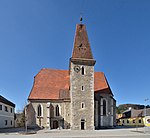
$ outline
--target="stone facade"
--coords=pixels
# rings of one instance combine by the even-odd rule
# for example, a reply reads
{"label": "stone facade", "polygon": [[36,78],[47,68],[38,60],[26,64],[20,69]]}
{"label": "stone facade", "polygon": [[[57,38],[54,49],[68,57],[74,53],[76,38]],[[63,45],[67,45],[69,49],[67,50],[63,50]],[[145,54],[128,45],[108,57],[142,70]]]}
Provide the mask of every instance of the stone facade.
{"label": "stone facade", "polygon": [[[33,128],[36,127],[42,127],[52,129],[57,129],[55,128],[64,129],[81,129],[81,122],[83,121],[85,124],[84,129],[88,129],[90,130],[104,128],[108,128],[113,127],[116,125],[116,121],[115,112],[116,114],[115,108],[116,102],[112,97],[111,99],[111,95],[106,95],[106,97],[99,99],[101,100],[94,99],[94,103],[84,100],[83,96],[81,96],[82,98],[77,101],[74,109],[72,109],[72,105],[71,101],[65,101],[67,102],[57,100],[53,101],[49,100],[49,101],[42,100],[44,101],[30,101],[29,105],[28,106],[28,112],[27,116],[28,120],[28,126]],[[106,100],[106,113],[104,116],[103,111],[103,100]],[[38,116],[38,106],[41,105],[42,109],[42,114],[39,118]],[[59,107],[59,116],[56,116],[56,108],[57,104]],[[58,123],[59,124],[55,126],[54,121]],[[53,108],[54,109],[50,108],[49,103],[50,103]],[[82,104],[83,102],[85,107],[82,108]],[[73,121],[73,115],[75,116]],[[90,108],[88,107],[91,106]]]}
{"label": "stone facade", "polygon": [[28,99],[29,103],[27,107],[27,111],[28,127],[43,127],[51,129],[63,129],[82,130],[80,129],[91,130],[98,129],[108,127],[114,127],[116,119],[115,118],[116,112],[115,110],[116,106],[116,102],[114,98],[104,73],[100,72],[94,72],[94,66],[96,61],[93,58],[92,53],[88,39],[87,33],[84,24],[79,24],[76,28],[75,40],[74,45],[72,56],[70,59],[69,70],[64,70],[42,69],[35,77],[34,84]]}
{"label": "stone facade", "polygon": [[[71,103],[71,108],[72,122],[71,124],[72,128],[70,129],[94,129],[94,68],[93,66],[81,65],[71,63],[70,84]],[[75,67],[78,66],[81,70],[78,72],[75,71]],[[82,70],[82,69],[84,69],[83,73]]]}
{"label": "stone facade", "polygon": [[[95,127],[96,129],[110,127],[114,127],[116,124],[116,119],[115,115],[116,111],[116,102],[112,96],[113,95],[107,94],[95,94]],[[104,106],[104,102],[106,103]]]}
{"label": "stone facade", "polygon": [[[66,129],[70,128],[70,101],[64,101],[66,102],[59,100],[38,100],[34,101],[30,101],[27,108],[27,117],[28,123],[27,121],[28,126],[33,128],[36,127],[42,127],[52,129],[56,129],[58,128],[63,129],[61,128]],[[41,114],[39,117],[38,112],[38,107],[41,106]],[[59,113],[57,116],[56,112],[56,109],[57,105],[59,108]]]}

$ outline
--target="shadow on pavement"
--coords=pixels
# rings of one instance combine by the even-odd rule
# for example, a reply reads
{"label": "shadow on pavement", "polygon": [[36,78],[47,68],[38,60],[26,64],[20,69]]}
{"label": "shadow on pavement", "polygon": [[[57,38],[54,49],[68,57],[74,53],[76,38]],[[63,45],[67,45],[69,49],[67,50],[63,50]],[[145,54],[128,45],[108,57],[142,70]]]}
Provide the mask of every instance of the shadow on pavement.
{"label": "shadow on pavement", "polygon": [[42,129],[38,128],[32,129],[27,129],[27,132],[26,129],[23,127],[19,128],[6,128],[0,129],[0,133],[3,133],[8,134],[13,133],[26,134],[36,134],[37,132],[38,131]]}
{"label": "shadow on pavement", "polygon": [[116,126],[115,129],[129,129],[127,128],[131,129],[129,128],[136,128],[134,129],[138,128],[136,129],[140,128],[144,128],[140,126],[136,127],[137,126]]}
{"label": "shadow on pavement", "polygon": [[134,128],[132,129],[136,128],[134,129],[138,128],[142,128],[144,127],[140,127],[130,126],[116,126],[112,128],[101,128],[97,130],[102,130],[115,129],[129,129]]}

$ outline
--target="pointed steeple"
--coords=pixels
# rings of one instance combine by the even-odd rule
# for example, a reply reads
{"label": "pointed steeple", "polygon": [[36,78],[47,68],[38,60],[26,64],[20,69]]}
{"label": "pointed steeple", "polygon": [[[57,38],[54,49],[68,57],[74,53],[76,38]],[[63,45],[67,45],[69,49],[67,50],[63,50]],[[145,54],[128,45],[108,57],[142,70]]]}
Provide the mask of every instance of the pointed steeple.
{"label": "pointed steeple", "polygon": [[77,24],[76,26],[76,30],[74,42],[74,46],[72,55],[72,59],[78,59],[76,58],[81,59],[93,59],[92,50],[91,52],[90,44],[89,42],[87,33],[86,28],[84,24]]}
{"label": "pointed steeple", "polygon": [[[77,24],[74,42],[74,46],[72,56],[70,60],[69,72],[70,74],[70,85],[71,113],[71,120],[72,122],[71,129],[78,130],[82,129],[93,130],[94,128],[94,80],[94,66],[96,61],[93,58],[92,53],[88,39],[86,28],[84,24],[80,23],[80,24]],[[82,104],[83,108],[86,104],[85,110],[81,111],[80,107]],[[81,18],[80,22],[83,20]],[[89,110],[90,112],[87,111]],[[86,124],[84,123],[87,122]]]}

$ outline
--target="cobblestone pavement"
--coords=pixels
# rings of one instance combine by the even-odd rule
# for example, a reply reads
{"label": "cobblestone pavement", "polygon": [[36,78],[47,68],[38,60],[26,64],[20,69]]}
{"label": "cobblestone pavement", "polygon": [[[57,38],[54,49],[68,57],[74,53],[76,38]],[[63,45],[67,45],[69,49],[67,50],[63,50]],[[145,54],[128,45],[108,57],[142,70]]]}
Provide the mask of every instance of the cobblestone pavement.
{"label": "cobblestone pavement", "polygon": [[29,138],[27,137],[36,138],[150,138],[150,128],[148,128],[146,129],[146,133],[144,133],[144,128],[138,128],[138,130],[135,128],[121,128],[119,129],[108,129],[98,130],[90,131],[84,130],[80,131],[64,130],[31,130],[27,132],[29,133],[24,133],[24,129],[7,129],[1,130],[0,128],[0,138]]}

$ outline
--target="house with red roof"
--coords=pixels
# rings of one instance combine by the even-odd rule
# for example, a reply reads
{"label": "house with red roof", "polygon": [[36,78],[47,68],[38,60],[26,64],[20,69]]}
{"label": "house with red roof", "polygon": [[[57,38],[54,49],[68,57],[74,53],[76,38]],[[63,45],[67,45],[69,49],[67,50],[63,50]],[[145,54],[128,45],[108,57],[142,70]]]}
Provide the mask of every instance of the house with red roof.
{"label": "house with red roof", "polygon": [[34,78],[34,83],[28,98],[29,103],[27,107],[27,123],[28,127],[42,127],[52,129],[61,129],[84,130],[91,130],[109,127],[114,127],[116,124],[116,101],[106,78],[103,72],[94,72],[94,66],[96,61],[93,57],[87,33],[85,24],[77,24],[72,55],[69,62],[69,70],[61,70],[46,68],[41,69],[38,74]]}

